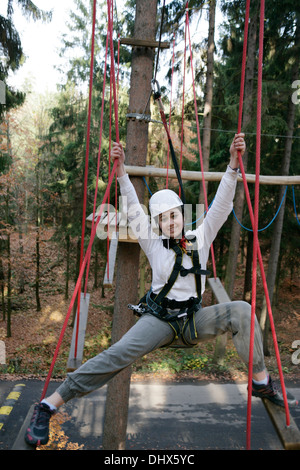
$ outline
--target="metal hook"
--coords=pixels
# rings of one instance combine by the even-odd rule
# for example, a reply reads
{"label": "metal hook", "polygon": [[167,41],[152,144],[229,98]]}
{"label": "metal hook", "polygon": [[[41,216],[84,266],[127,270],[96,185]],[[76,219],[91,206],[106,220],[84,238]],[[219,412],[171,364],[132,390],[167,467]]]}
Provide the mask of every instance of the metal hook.
{"label": "metal hook", "polygon": [[158,81],[156,79],[152,79],[151,83],[154,96],[154,99],[157,100],[161,98],[161,90]]}

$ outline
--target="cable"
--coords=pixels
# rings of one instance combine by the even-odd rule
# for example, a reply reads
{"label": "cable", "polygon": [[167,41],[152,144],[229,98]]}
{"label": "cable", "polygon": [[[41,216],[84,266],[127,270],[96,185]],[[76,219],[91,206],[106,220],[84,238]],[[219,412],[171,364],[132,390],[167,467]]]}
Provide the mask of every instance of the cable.
{"label": "cable", "polygon": [[297,213],[296,205],[295,196],[294,186],[292,186],[293,201],[294,209],[295,214],[298,225],[300,225],[300,223]]}
{"label": "cable", "polygon": [[[278,215],[279,213],[285,198],[287,191],[288,187],[287,185],[283,196],[278,209],[272,220],[271,220],[269,224],[267,224],[264,228],[258,229],[258,232],[261,232],[269,228],[272,224]],[[233,207],[233,213],[236,220],[240,226],[244,229],[248,231],[253,232],[253,229],[251,229],[246,227],[239,221]]]}

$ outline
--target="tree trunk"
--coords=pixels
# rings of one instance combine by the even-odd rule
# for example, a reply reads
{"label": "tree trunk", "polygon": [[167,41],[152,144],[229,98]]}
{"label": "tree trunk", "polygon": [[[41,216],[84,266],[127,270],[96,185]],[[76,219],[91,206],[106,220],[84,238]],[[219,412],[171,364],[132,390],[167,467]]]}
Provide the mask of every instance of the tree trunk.
{"label": "tree trunk", "polygon": [[69,295],[69,285],[70,265],[70,236],[67,232],[65,239],[66,245],[66,264],[65,283],[65,300],[67,300]]}
{"label": "tree trunk", "polygon": [[[112,332],[112,343],[118,341],[128,330],[133,325],[134,319],[133,314],[127,310],[128,303],[136,303],[138,299],[138,282],[140,249],[138,244],[122,242],[119,245],[116,281],[115,303]],[[103,449],[108,450],[125,450],[131,368],[128,367],[109,382],[108,386],[105,413],[103,440]],[[133,47],[132,57],[131,83],[129,109],[129,113],[143,112],[151,90],[151,81],[153,74],[154,51],[149,48]],[[132,120],[128,122],[127,132],[126,163],[145,166],[146,162],[148,142],[148,123]],[[136,5],[136,16],[134,34],[135,39],[142,39],[155,40],[156,18],[157,0],[137,0]],[[144,185],[142,180],[138,178],[131,178],[141,202],[143,202],[144,190]],[[148,106],[146,113],[150,111]]]}
{"label": "tree trunk", "polygon": [[[267,274],[266,278],[267,282],[269,296],[271,305],[272,305],[277,270],[280,251],[280,246],[283,226],[285,205],[285,200],[284,200],[280,211],[274,223],[274,227]],[[287,132],[284,155],[282,165],[282,175],[288,175],[289,173],[292,144],[296,106],[290,96],[289,98],[287,128]],[[268,330],[269,332],[266,301],[264,298],[260,320],[260,325],[263,332],[263,337],[264,351],[267,356],[269,354],[268,345]],[[293,67],[292,78],[292,82],[298,78],[300,60],[298,55]],[[299,47],[300,41],[300,17],[298,16],[297,20],[296,39],[295,44],[296,48]],[[285,188],[284,186],[280,186],[279,197],[279,205],[284,195]]]}
{"label": "tree trunk", "polygon": [[2,259],[2,250],[3,252],[1,240],[0,241],[0,280],[1,292],[1,296],[2,316],[2,320],[5,321],[6,317],[5,294],[5,281],[3,264]]}
{"label": "tree trunk", "polygon": [[[214,60],[215,44],[214,40],[215,30],[215,20],[216,0],[210,0],[209,13],[209,26],[208,37],[207,60],[207,65],[205,89],[205,97],[204,110],[203,127],[202,150],[204,172],[209,171],[209,160],[210,152],[211,132],[212,109],[213,95],[213,78]],[[199,202],[205,204],[202,183],[200,186],[200,193]],[[205,184],[207,193],[207,181]]]}
{"label": "tree trunk", "polygon": [[41,311],[41,307],[39,291],[40,285],[40,211],[40,205],[39,182],[39,164],[37,164],[35,169],[36,175],[36,280],[35,284],[36,302],[36,307],[37,311]]}

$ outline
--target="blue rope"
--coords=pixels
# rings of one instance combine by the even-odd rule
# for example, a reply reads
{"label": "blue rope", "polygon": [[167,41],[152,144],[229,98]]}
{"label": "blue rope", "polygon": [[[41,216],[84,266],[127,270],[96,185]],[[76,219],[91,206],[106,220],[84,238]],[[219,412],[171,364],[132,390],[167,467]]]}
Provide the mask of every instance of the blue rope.
{"label": "blue rope", "polygon": [[[288,186],[286,186],[284,194],[278,209],[275,215],[268,225],[267,224],[264,228],[258,229],[258,232],[261,232],[269,228],[273,222],[274,222],[280,211],[285,198],[287,192]],[[293,203],[297,222],[300,226],[300,222],[297,215],[294,186],[292,186],[293,198]],[[246,227],[239,221],[233,207],[233,213],[236,220],[243,229],[253,232],[253,229],[250,229]],[[192,222],[186,224],[187,226],[192,225],[196,223],[200,220],[206,215],[207,211],[203,211],[205,212],[196,220]],[[152,196],[152,193],[149,187],[145,178],[144,176],[143,178],[144,182],[151,196]],[[213,203],[213,201],[212,201],[208,209],[210,209]]]}
{"label": "blue rope", "polygon": [[[282,199],[278,209],[275,215],[268,225],[263,228],[257,230],[259,232],[263,231],[269,228],[274,221],[278,215],[279,213],[285,198],[287,191],[288,186],[287,185]],[[253,232],[253,230],[248,228],[241,224],[236,215],[234,210],[233,208],[233,213],[236,220],[242,228],[248,231]]]}
{"label": "blue rope", "polygon": [[144,176],[143,178],[144,182],[150,194],[151,197],[153,194],[150,189]]}
{"label": "blue rope", "polygon": [[296,218],[298,225],[300,225],[300,223],[297,213],[296,204],[295,197],[295,193],[294,186],[292,186],[293,200],[294,209]]}

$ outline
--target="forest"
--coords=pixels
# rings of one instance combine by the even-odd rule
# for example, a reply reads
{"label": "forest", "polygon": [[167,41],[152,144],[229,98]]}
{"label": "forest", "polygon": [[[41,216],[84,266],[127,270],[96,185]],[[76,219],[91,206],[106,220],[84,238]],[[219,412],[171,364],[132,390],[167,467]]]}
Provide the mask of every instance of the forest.
{"label": "forest", "polygon": [[[69,300],[79,272],[83,204],[86,144],[89,137],[89,157],[86,217],[93,213],[95,189],[97,184],[97,207],[101,204],[111,169],[110,151],[115,135],[114,116],[111,112],[112,92],[109,80],[112,64],[106,57],[106,2],[98,1],[92,94],[89,95],[90,75],[92,0],[74,0],[74,6],[61,41],[61,55],[69,58],[67,69],[61,70],[63,81],[56,93],[36,94],[31,83],[27,82],[21,91],[6,87],[5,105],[0,105],[0,339],[6,343],[17,334],[13,327],[19,317],[24,316],[31,322],[55,299]],[[169,49],[161,49],[155,60],[164,105],[176,154],[184,171],[200,171],[196,115],[199,121],[205,172],[224,172],[228,162],[230,142],[237,131],[246,0],[193,0],[188,3],[192,45],[191,56],[185,28],[186,3],[174,0],[163,5],[158,1],[157,18],[157,39],[161,29],[161,41],[169,43]],[[300,88],[299,71],[300,49],[300,4],[289,0],[266,0],[264,29],[260,174],[274,177],[274,183],[260,185],[259,215],[259,238],[275,319],[299,332],[299,212],[300,202],[299,184],[277,184],[276,176],[300,176]],[[238,182],[233,212],[219,233],[214,245],[217,275],[222,281],[230,298],[251,301],[253,234],[242,182]],[[135,1],[116,2],[114,10],[114,49],[118,88],[118,116],[120,139],[125,145],[130,91],[131,47],[119,39],[134,36]],[[257,81],[259,22],[259,0],[251,1],[242,129],[245,134],[247,150],[243,160],[246,174],[255,174]],[[0,80],[5,83],[9,73],[22,67],[22,43],[13,23],[14,6],[22,7],[25,16],[41,22],[51,21],[51,12],[43,11],[23,0],[9,0],[6,17],[0,16],[0,45],[1,51]],[[90,273],[90,290],[96,293],[95,308],[100,304],[105,316],[105,338],[109,336],[114,289],[103,286],[103,275],[107,259],[108,241],[95,238]],[[157,168],[167,168],[168,144],[157,106],[151,102],[147,165]],[[265,339],[265,354],[269,355],[270,338],[264,298],[259,277],[259,297],[257,311]],[[184,180],[184,188],[187,201],[194,206],[204,201],[201,182]],[[148,176],[145,182],[145,201],[149,193],[165,187],[167,179]],[[149,268],[141,256],[140,293],[150,282]],[[97,178],[101,108],[104,114],[103,122],[100,172]],[[207,184],[208,203],[212,202],[219,182],[210,180]],[[97,334],[97,338],[89,341],[90,355],[98,346],[104,348],[103,335]],[[117,186],[112,185],[109,203],[118,208]],[[9,360],[23,354],[25,349],[8,349]],[[90,136],[86,137],[90,96],[91,100]],[[137,113],[143,113],[149,96],[145,96]],[[191,74],[192,68],[197,98],[195,107]],[[88,244],[90,229],[86,223],[85,248]],[[292,342],[300,338],[291,336],[287,347],[290,355]],[[254,205],[254,184],[249,184],[251,198]],[[177,179],[169,182],[171,188],[178,190]],[[205,30],[204,40],[197,32]]]}

